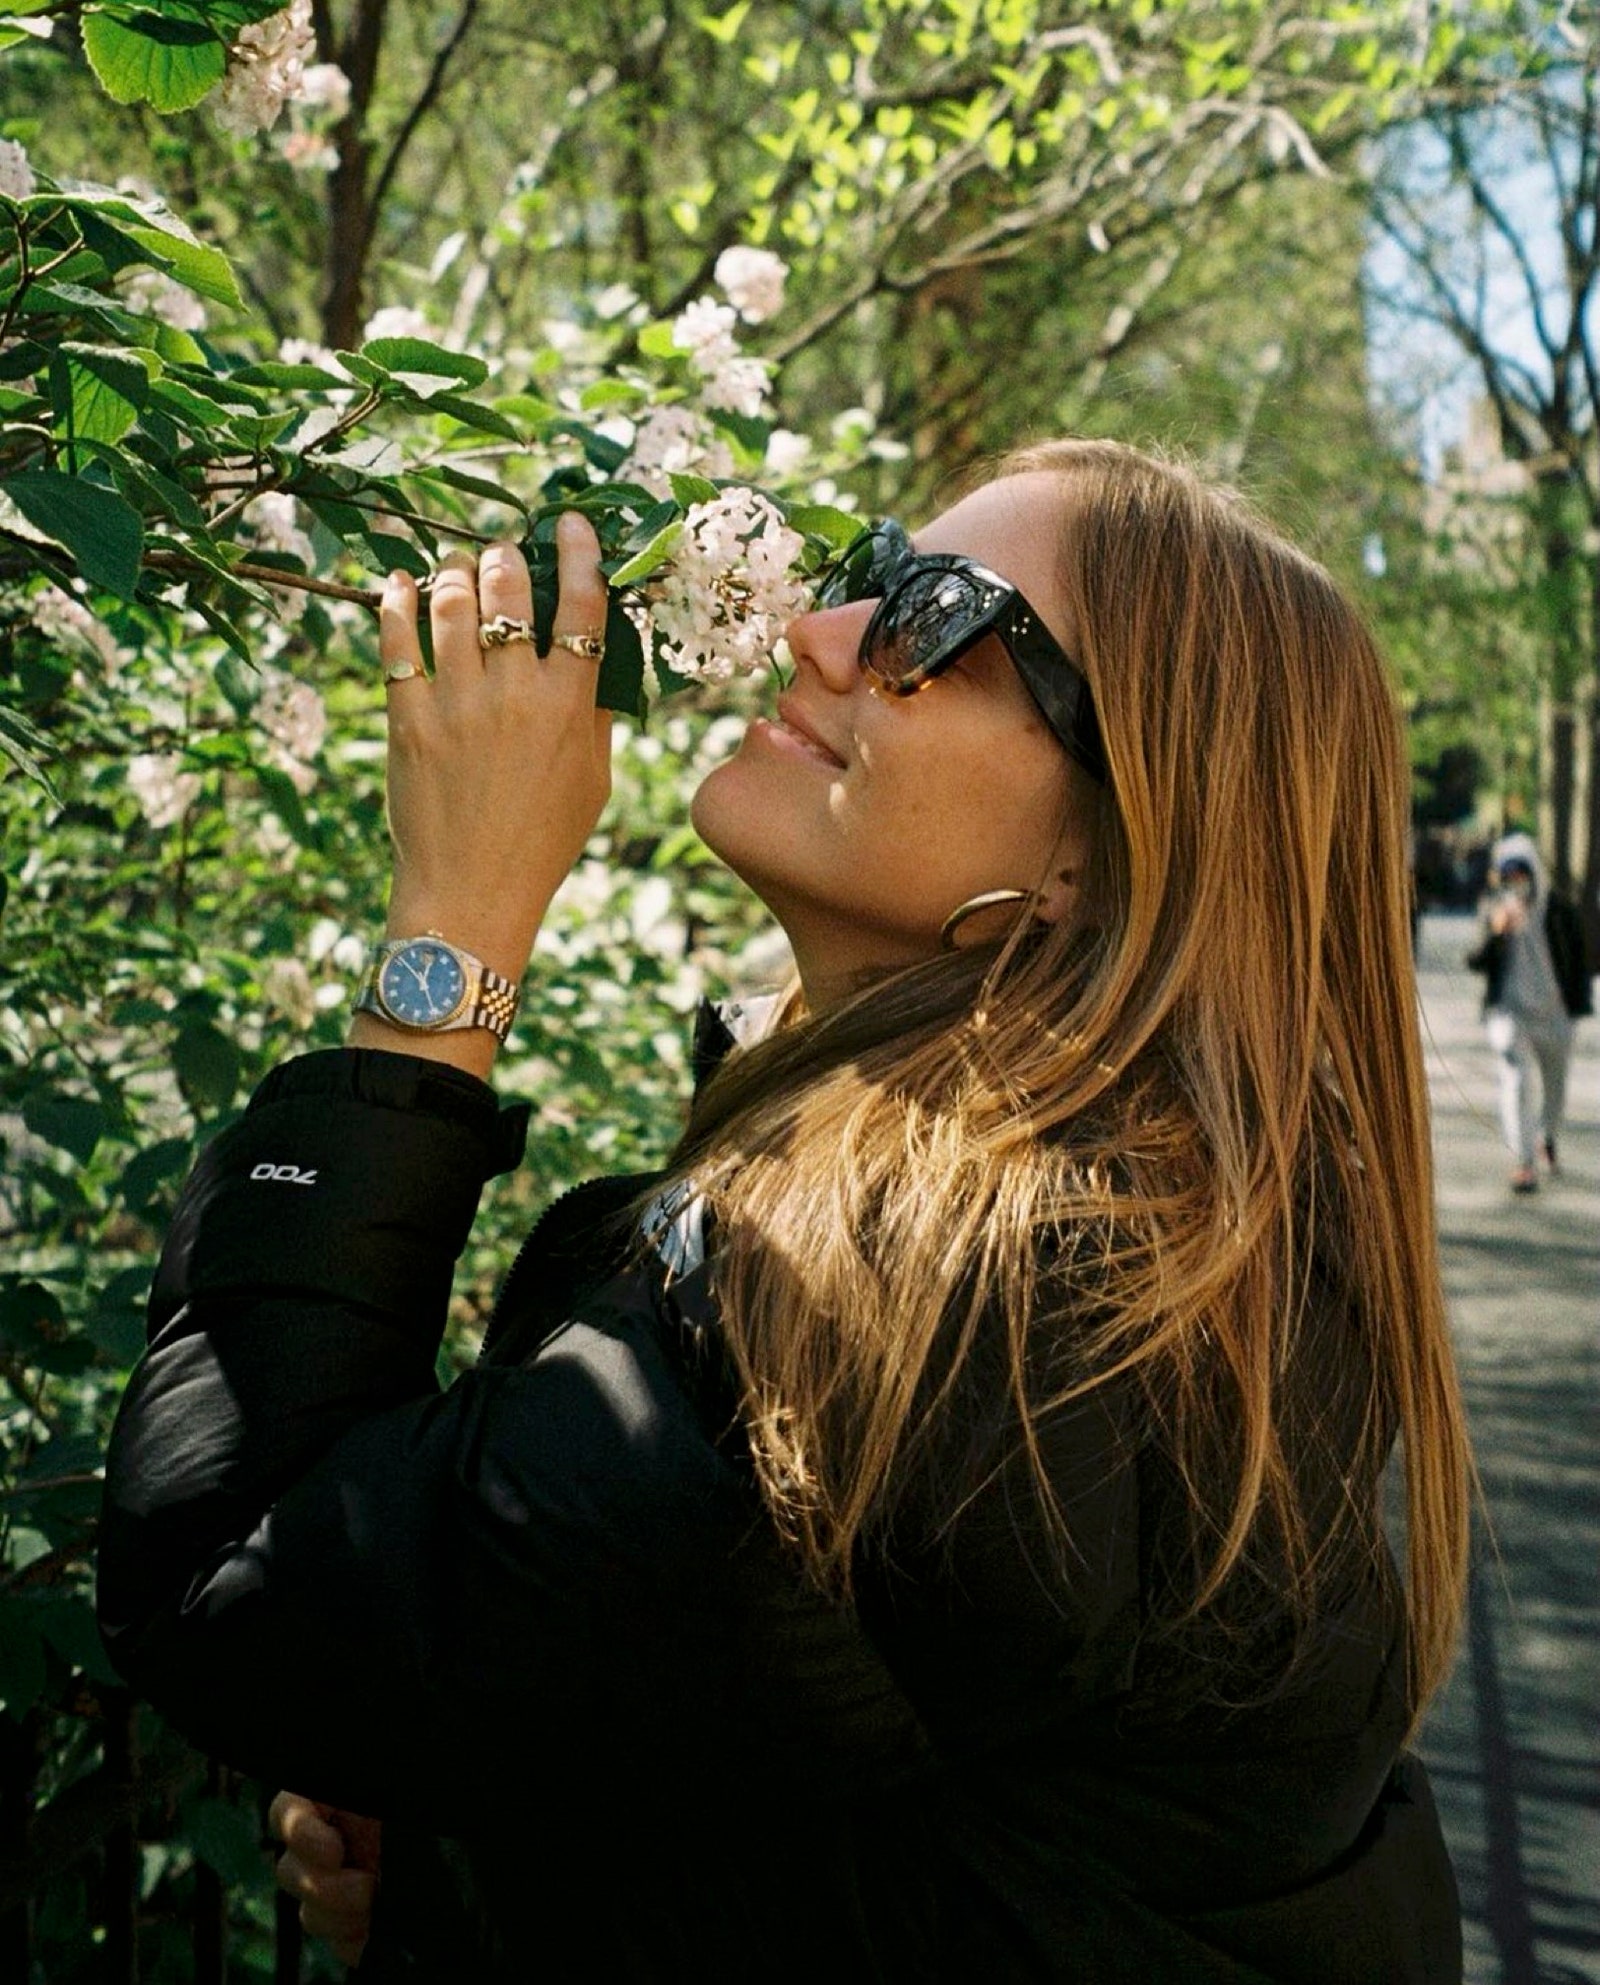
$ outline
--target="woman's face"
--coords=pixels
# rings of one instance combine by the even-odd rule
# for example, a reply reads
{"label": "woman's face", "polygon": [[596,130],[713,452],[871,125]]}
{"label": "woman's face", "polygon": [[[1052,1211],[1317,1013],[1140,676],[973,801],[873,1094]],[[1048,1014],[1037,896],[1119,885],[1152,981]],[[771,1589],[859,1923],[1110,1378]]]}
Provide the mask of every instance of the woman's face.
{"label": "woman's face", "polygon": [[[956,906],[980,892],[1002,888],[1040,890],[1042,915],[1060,914],[1065,900],[1058,874],[1081,860],[1069,803],[1078,781],[997,638],[989,636],[913,697],[895,698],[874,687],[857,662],[860,641],[875,602],[865,600],[802,615],[786,631],[796,670],[772,717],[753,720],[736,754],[706,777],[693,802],[692,821],[707,844],[760,894],[786,929],[812,1007],[839,995],[858,973],[911,964],[938,952],[942,924]],[[1029,473],[984,486],[916,534],[916,549],[971,555],[1014,582],[1070,653],[1074,628],[1055,573],[1062,486],[1054,475]]]}

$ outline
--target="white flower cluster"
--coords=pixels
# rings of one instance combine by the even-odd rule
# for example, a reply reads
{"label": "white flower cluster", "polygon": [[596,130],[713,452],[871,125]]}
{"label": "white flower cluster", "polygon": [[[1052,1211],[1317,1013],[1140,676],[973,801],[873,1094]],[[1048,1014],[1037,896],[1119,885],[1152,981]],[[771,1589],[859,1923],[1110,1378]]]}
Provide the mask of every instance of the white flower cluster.
{"label": "white flower cluster", "polygon": [[[721,410],[757,419],[769,411],[770,365],[739,352],[735,336],[737,322],[760,323],[781,307],[788,268],[779,256],[767,250],[736,246],[722,252],[715,266],[715,279],[729,301],[706,296],[693,300],[671,324],[673,344],[686,355],[696,377],[695,404],[672,402],[653,405],[636,422],[629,456],[620,473],[665,497],[671,473],[691,473],[717,480],[734,473],[733,451],[707,414]],[[790,445],[797,437],[773,435],[778,457],[773,473],[788,473],[796,464]]]}
{"label": "white flower cluster", "polygon": [[308,69],[307,59],[315,50],[311,0],[294,0],[280,12],[242,29],[230,52],[230,63],[213,110],[217,124],[232,135],[247,137],[271,128],[286,104],[302,94]]}
{"label": "white flower cluster", "polygon": [[[286,492],[270,491],[254,497],[243,513],[243,522],[251,528],[254,543],[259,547],[292,557],[309,572],[315,569],[316,555],[310,537],[297,526],[295,498]],[[305,611],[306,597],[301,589],[290,587],[269,587],[282,619],[298,621]]]}
{"label": "white flower cluster", "polygon": [[200,298],[161,270],[139,268],[120,282],[120,298],[125,307],[135,314],[148,315],[177,329],[192,333],[204,329],[207,323],[205,308]]}
{"label": "white flower cluster", "polygon": [[313,1024],[317,1009],[316,989],[305,964],[297,958],[278,957],[270,962],[261,976],[261,993],[266,1003],[287,1018],[294,1027],[304,1032]]}
{"label": "white flower cluster", "polygon": [[731,448],[698,411],[679,403],[652,406],[641,416],[635,428],[624,475],[665,496],[670,492],[669,475],[691,473],[715,479],[732,475],[734,466]]}
{"label": "white flower cluster", "polygon": [[19,201],[31,197],[36,189],[35,176],[22,143],[0,139],[0,197]]}
{"label": "white flower cluster", "polygon": [[714,268],[714,279],[744,320],[753,324],[763,322],[777,313],[782,306],[788,266],[772,251],[745,246],[733,246],[720,253]]}
{"label": "white flower cluster", "polygon": [[706,681],[726,681],[737,672],[752,672],[766,661],[784,627],[807,604],[808,588],[792,569],[805,544],[769,500],[751,489],[734,487],[689,510],[670,564],[648,583],[650,617],[663,659],[677,672]]}
{"label": "white flower cluster", "polygon": [[674,344],[687,352],[691,363],[700,376],[699,395],[704,406],[754,417],[766,411],[770,369],[766,362],[740,354],[732,334],[739,315],[733,306],[705,297],[690,303],[673,324]]}
{"label": "white flower cluster", "polygon": [[281,340],[277,354],[278,361],[284,364],[304,364],[319,367],[338,376],[339,370],[334,350],[313,341],[291,337]]}
{"label": "white flower cluster", "polygon": [[381,308],[370,317],[363,329],[363,342],[384,338],[412,338],[424,340],[434,340],[437,335],[424,313],[413,307],[396,305]]}
{"label": "white flower cluster", "polygon": [[267,762],[285,773],[301,796],[307,795],[315,783],[317,774],[311,763],[323,745],[327,727],[326,709],[321,695],[310,685],[280,670],[263,668],[263,684],[252,714],[273,741],[267,753]]}
{"label": "white flower cluster", "polygon": [[180,771],[182,760],[178,754],[141,753],[133,756],[127,766],[126,781],[150,826],[160,831],[175,824],[188,810],[200,792],[200,776]]}

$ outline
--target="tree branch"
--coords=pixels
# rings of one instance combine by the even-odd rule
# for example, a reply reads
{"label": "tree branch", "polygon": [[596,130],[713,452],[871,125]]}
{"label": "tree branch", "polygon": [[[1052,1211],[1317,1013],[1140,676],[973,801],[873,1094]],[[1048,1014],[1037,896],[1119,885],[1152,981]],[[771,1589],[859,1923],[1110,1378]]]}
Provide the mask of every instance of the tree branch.
{"label": "tree branch", "polygon": [[452,60],[472,26],[479,9],[480,0],[462,0],[461,11],[449,35],[437,52],[422,90],[408,112],[390,146],[369,197],[369,211],[375,215],[380,211],[405,153],[423,120],[438,101]]}

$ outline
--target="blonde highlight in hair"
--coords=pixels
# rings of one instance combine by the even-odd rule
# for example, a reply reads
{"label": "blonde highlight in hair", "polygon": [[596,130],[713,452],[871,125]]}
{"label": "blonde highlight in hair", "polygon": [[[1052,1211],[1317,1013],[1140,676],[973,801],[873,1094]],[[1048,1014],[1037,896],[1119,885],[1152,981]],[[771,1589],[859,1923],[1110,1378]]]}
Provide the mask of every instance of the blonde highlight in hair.
{"label": "blonde highlight in hair", "polygon": [[[1268,1564],[1302,1625],[1355,1549],[1377,1556],[1376,1479],[1396,1432],[1404,1448],[1411,1698],[1417,1714],[1449,1667],[1464,1586],[1470,1464],[1437,1268],[1428,1108],[1415,1012],[1404,857],[1407,783],[1401,724],[1379,655],[1331,578],[1232,499],[1186,470],[1114,443],[1066,441],[1018,452],[998,472],[1055,478],[1061,506],[1060,578],[1100,717],[1111,783],[1076,788],[1092,824],[1086,919],[902,971],[732,1059],[699,1099],[678,1158],[715,1212],[717,1290],[763,1494],[820,1585],[847,1594],[855,1553],[891,1524],[898,1490],[955,1394],[987,1316],[1000,1318],[1017,1424],[1035,1458],[1042,1415],[1119,1377],[1134,1383],[1189,1504],[1195,1574],[1180,1611],[1199,1620]],[[1361,1337],[1359,1429],[1344,1508],[1313,1517],[1287,1447],[1285,1390],[1317,1278],[1332,1279]]]}

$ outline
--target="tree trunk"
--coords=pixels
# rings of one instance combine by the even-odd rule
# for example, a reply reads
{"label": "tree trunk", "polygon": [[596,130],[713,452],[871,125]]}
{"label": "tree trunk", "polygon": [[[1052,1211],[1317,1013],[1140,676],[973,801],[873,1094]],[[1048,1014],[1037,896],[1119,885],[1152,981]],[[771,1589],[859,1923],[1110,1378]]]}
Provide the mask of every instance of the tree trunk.
{"label": "tree trunk", "polygon": [[375,219],[369,184],[372,148],[367,132],[367,120],[375,87],[389,0],[358,0],[346,33],[333,49],[318,51],[341,67],[352,85],[349,110],[332,135],[338,158],[327,183],[328,217],[323,306],[323,341],[335,350],[358,346],[366,316],[366,279]]}
{"label": "tree trunk", "polygon": [[1588,749],[1587,776],[1587,850],[1580,906],[1591,965],[1600,970],[1600,559],[1591,560],[1589,616],[1591,667],[1587,701]]}
{"label": "tree trunk", "polygon": [[1569,513],[1575,472],[1564,463],[1558,470],[1536,475],[1538,526],[1547,593],[1550,652],[1550,702],[1548,786],[1551,814],[1550,868],[1553,885],[1567,895],[1572,892],[1576,788],[1576,697],[1580,671],[1579,652],[1583,607],[1579,594],[1581,571]]}

